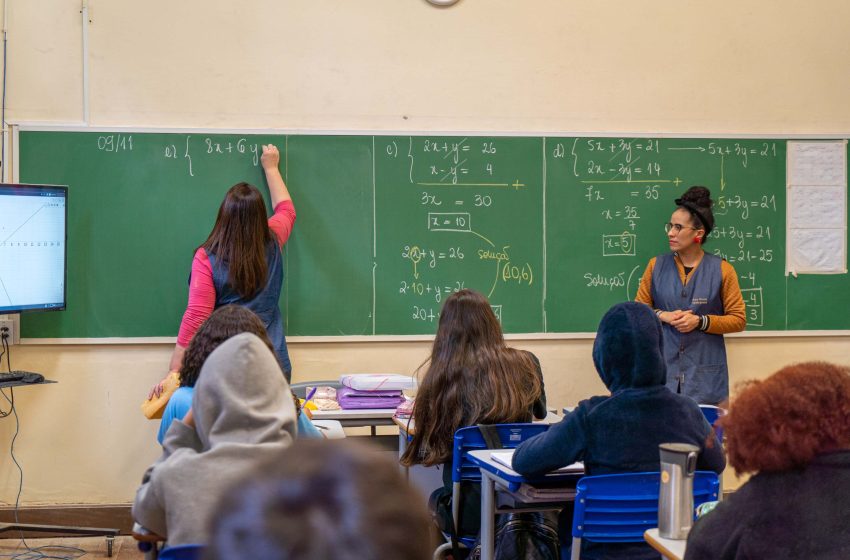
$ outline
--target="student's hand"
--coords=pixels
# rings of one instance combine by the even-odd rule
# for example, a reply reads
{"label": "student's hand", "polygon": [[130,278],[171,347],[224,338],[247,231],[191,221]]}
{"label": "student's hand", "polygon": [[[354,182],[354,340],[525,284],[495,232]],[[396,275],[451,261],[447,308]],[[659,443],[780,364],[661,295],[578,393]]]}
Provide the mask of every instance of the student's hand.
{"label": "student's hand", "polygon": [[190,408],[188,412],[186,414],[183,419],[183,423],[192,428],[195,428],[196,426],[193,415],[192,409]]}
{"label": "student's hand", "polygon": [[272,144],[264,145],[262,147],[263,152],[260,160],[264,171],[277,170],[280,162],[280,154],[278,148]]}
{"label": "student's hand", "polygon": [[683,333],[691,332],[697,328],[701,319],[690,310],[687,311],[683,312],[679,318],[672,321],[670,324],[680,332]]}
{"label": "student's hand", "polygon": [[151,400],[157,398],[161,396],[164,390],[166,381],[167,381],[167,377],[152,387],[148,395],[147,400]]}

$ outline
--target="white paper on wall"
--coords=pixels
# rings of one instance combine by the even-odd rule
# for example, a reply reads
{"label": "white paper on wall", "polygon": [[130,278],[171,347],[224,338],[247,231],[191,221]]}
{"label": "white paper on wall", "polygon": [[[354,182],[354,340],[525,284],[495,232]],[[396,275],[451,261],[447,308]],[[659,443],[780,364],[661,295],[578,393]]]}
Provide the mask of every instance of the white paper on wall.
{"label": "white paper on wall", "polygon": [[846,235],[844,230],[834,229],[798,229],[792,230],[790,244],[793,250],[789,257],[796,273],[814,272],[821,273],[845,273],[845,243]]}
{"label": "white paper on wall", "polygon": [[792,186],[789,190],[789,215],[791,228],[843,228],[845,224],[845,189],[841,187],[808,187]]}
{"label": "white paper on wall", "polygon": [[787,243],[786,274],[824,274],[847,273],[847,140],[835,141],[789,141],[787,153]]}
{"label": "white paper on wall", "polygon": [[841,186],[846,185],[846,141],[800,142],[790,142],[788,147],[789,169],[788,183],[793,186]]}

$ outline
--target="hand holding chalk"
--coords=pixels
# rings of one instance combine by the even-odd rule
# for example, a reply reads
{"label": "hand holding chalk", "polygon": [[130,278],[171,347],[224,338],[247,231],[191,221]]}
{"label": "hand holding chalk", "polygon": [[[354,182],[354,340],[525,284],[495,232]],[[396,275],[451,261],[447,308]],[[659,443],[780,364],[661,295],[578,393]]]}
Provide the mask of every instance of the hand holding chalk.
{"label": "hand holding chalk", "polygon": [[263,168],[266,171],[277,169],[280,161],[280,154],[278,148],[272,144],[264,145],[262,147],[263,152],[260,160]]}

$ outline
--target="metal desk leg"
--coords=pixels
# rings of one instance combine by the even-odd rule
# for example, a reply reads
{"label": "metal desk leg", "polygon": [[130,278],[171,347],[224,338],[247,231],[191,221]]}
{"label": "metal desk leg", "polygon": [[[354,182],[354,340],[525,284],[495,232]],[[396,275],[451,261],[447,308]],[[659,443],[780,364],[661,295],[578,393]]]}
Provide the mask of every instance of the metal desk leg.
{"label": "metal desk leg", "polygon": [[[408,444],[406,431],[399,429],[399,450],[398,455],[400,460],[402,455],[406,450]],[[409,481],[409,468],[404,466],[400,467],[403,469],[405,478]]]}
{"label": "metal desk leg", "polygon": [[481,492],[481,560],[493,560],[494,555],[495,521],[495,492],[494,481],[489,474],[482,469]]}

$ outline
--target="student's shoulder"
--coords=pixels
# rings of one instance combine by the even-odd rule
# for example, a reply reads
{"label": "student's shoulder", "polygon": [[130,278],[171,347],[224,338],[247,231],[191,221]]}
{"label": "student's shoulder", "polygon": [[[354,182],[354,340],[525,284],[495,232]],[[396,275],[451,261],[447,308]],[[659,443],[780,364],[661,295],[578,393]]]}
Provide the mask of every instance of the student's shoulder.
{"label": "student's shoulder", "polygon": [[590,415],[600,407],[608,403],[613,399],[609,396],[594,396],[579,402],[574,412],[575,413],[585,417]]}

